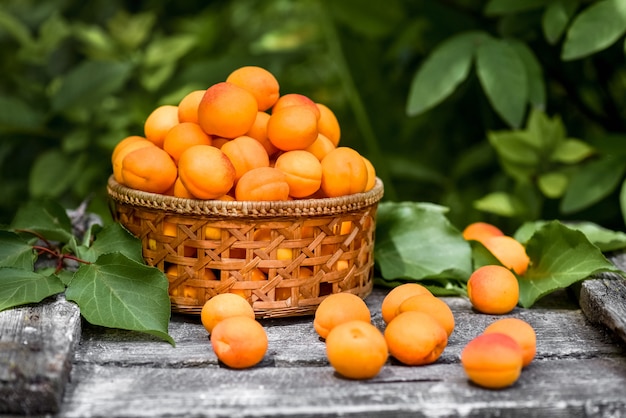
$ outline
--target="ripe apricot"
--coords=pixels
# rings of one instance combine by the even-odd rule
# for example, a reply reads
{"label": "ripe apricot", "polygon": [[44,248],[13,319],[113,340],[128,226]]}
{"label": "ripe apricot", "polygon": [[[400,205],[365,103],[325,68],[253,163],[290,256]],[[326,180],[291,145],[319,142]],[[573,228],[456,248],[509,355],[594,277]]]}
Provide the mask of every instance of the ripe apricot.
{"label": "ripe apricot", "polygon": [[478,241],[482,243],[488,238],[495,236],[503,236],[504,232],[494,225],[484,222],[475,222],[466,226],[462,233],[465,240],[473,240]]}
{"label": "ripe apricot", "polygon": [[313,325],[315,330],[321,338],[326,338],[331,330],[339,324],[354,320],[364,321],[370,324],[371,320],[371,314],[369,308],[361,298],[354,293],[334,293],[327,296],[318,306],[315,311]]}
{"label": "ripe apricot", "polygon": [[177,176],[177,170],[176,165],[170,156],[165,151],[158,147],[154,146],[146,146],[132,151],[125,155],[122,161],[121,175],[125,185],[132,188],[148,192],[163,194],[175,183]]}
{"label": "ripe apricot", "polygon": [[313,100],[306,96],[301,94],[295,93],[291,93],[280,96],[272,108],[272,114],[277,112],[285,108],[293,106],[303,106],[307,107],[315,114],[316,120],[319,120],[321,116],[321,113],[319,108]]}
{"label": "ripe apricot", "polygon": [[364,157],[363,157],[367,170],[367,181],[366,186],[364,191],[368,191],[372,189],[375,185],[376,181],[376,172],[374,167],[370,160]]}
{"label": "ripe apricot", "polygon": [[124,148],[134,143],[146,141],[146,138],[138,135],[132,135],[124,138],[119,142],[115,146],[112,152],[111,159],[111,163],[113,164],[117,156]]}
{"label": "ripe apricot", "polygon": [[431,292],[427,288],[420,284],[416,283],[405,283],[391,289],[384,298],[381,305],[381,311],[383,319],[387,324],[397,315],[397,311],[401,303],[412,296],[425,294],[433,296]]}
{"label": "ripe apricot", "polygon": [[337,147],[340,141],[341,133],[340,125],[334,113],[330,108],[325,105],[321,103],[315,103],[320,112],[320,116],[318,122],[318,128],[319,132],[328,138],[332,142],[335,147]]}
{"label": "ripe apricot", "polygon": [[[119,183],[124,184],[124,181],[122,175],[122,163],[125,156],[129,153],[137,149],[142,148],[148,146],[155,146],[152,142],[142,137],[135,137],[138,138],[142,138],[139,140],[132,140],[128,141],[124,140],[118,144],[115,148],[113,152],[112,158],[113,172],[115,180]],[[129,137],[128,139],[134,137]]]}
{"label": "ripe apricot", "polygon": [[530,261],[523,245],[512,237],[504,235],[505,236],[496,236],[485,239],[483,245],[506,267],[512,270],[519,275],[523,275],[527,271]]}
{"label": "ripe apricot", "polygon": [[145,137],[159,147],[162,147],[166,134],[171,128],[179,123],[178,116],[178,110],[177,106],[169,105],[161,105],[154,109],[149,115],[144,123],[144,133]]}
{"label": "ripe apricot", "polygon": [[517,381],[521,373],[523,361],[522,350],[516,341],[509,336],[501,333],[480,334],[481,335],[471,340],[463,349],[461,355],[461,363],[470,380],[480,386],[492,389],[500,389],[510,386]]}
{"label": "ripe apricot", "polygon": [[201,321],[206,330],[211,333],[215,326],[220,322],[226,318],[236,316],[245,316],[254,319],[255,315],[254,310],[248,301],[241,296],[231,293],[221,293],[212,297],[206,301],[201,310]]}
{"label": "ripe apricot", "polygon": [[191,193],[189,192],[180,179],[180,177],[177,177],[173,187],[173,196],[183,198],[192,199],[196,197]]}
{"label": "ripe apricot", "polygon": [[202,130],[198,124],[190,122],[183,122],[172,127],[165,136],[163,144],[163,148],[174,160],[177,164],[182,153],[188,148],[195,145],[212,145],[211,137]]}
{"label": "ripe apricot", "polygon": [[413,295],[402,302],[398,307],[397,314],[400,314],[407,311],[416,311],[425,313],[431,315],[446,331],[448,338],[452,333],[455,326],[455,319],[452,311],[448,305],[441,299],[429,294]]}
{"label": "ripe apricot", "polygon": [[234,138],[245,134],[253,124],[258,112],[256,99],[250,92],[234,84],[225,82],[219,82],[209,87],[203,96],[198,108],[198,123],[207,134],[219,136],[227,138]]}
{"label": "ripe apricot", "polygon": [[366,165],[361,155],[355,150],[348,147],[338,147],[331,151],[321,160],[322,170],[322,177],[321,188],[325,195],[329,197],[338,197],[363,192],[367,185],[368,177]]}
{"label": "ripe apricot", "polygon": [[316,140],[309,146],[304,149],[309,152],[315,155],[317,159],[321,161],[327,154],[335,148],[334,144],[327,137],[320,133],[318,133]]}
{"label": "ripe apricot", "polygon": [[290,190],[289,194],[293,197],[300,198],[312,195],[320,188],[322,175],[321,163],[314,155],[307,151],[301,150],[288,151],[280,155],[276,160],[275,167],[285,173],[287,182]]}
{"label": "ripe apricot", "polygon": [[467,284],[467,290],[469,299],[473,307],[480,312],[488,314],[504,314],[513,310],[517,304],[519,299],[519,284],[514,274],[506,268],[498,265],[486,265],[477,269],[471,274]]}
{"label": "ripe apricot", "polygon": [[335,326],[328,334],[325,342],[327,357],[332,367],[342,376],[351,379],[369,379],[375,377],[380,371],[388,359],[388,348],[383,334],[371,323],[360,320],[351,320]]}
{"label": "ripe apricot", "polygon": [[[247,316],[234,316],[223,319],[216,325],[211,333],[210,340],[214,351],[218,359],[229,367],[237,369],[249,368],[259,363],[264,357],[268,347],[268,339],[264,327],[257,321]],[[239,296],[233,295],[234,296],[241,299]]]}
{"label": "ripe apricot", "polygon": [[253,124],[250,128],[245,135],[253,138],[260,142],[264,147],[270,157],[277,153],[278,149],[272,144],[267,135],[267,123],[270,117],[270,113],[259,111],[255,120]]}
{"label": "ripe apricot", "polygon": [[201,199],[215,199],[227,193],[232,187],[234,183],[236,172],[234,166],[226,155],[218,149],[209,145],[195,145],[184,151],[179,158],[178,167],[179,176],[186,189],[193,195]]}
{"label": "ripe apricot", "polygon": [[304,149],[311,145],[316,139],[318,135],[317,123],[317,119],[309,106],[300,105],[298,106],[289,106],[273,112],[267,122],[267,135],[271,143],[277,148],[284,151],[299,149]]}
{"label": "ripe apricot", "polygon": [[250,92],[255,98],[257,102],[259,111],[264,111],[270,108],[275,104],[279,97],[279,93],[280,87],[278,82],[272,73],[262,67],[254,66],[243,66],[230,73],[226,79],[226,81],[243,88]]}
{"label": "ripe apricot", "polygon": [[289,187],[284,173],[277,169],[272,167],[260,167],[247,171],[239,180],[235,188],[235,198],[239,201],[273,201],[288,200],[289,194]]}
{"label": "ripe apricot", "polygon": [[201,101],[206,91],[207,90],[201,89],[203,90],[195,90],[190,92],[184,96],[181,100],[178,105],[178,118],[180,123],[187,122],[198,123],[198,108]]}
{"label": "ripe apricot", "polygon": [[437,360],[447,345],[448,339],[445,329],[431,316],[425,313],[416,311],[406,311],[398,315],[392,320],[387,325],[384,332],[385,339],[391,355],[403,364],[413,366],[431,364]]}
{"label": "ripe apricot", "polygon": [[235,169],[235,183],[239,180],[244,173],[252,169],[262,167],[269,167],[269,157],[266,150],[260,142],[255,139],[248,136],[240,136],[223,144],[221,150],[230,160]]}
{"label": "ripe apricot", "polygon": [[522,350],[523,366],[524,367],[528,366],[534,358],[536,353],[536,334],[532,326],[527,322],[521,319],[515,318],[503,318],[498,320],[497,320],[486,327],[483,333],[487,334],[496,332],[508,335],[516,341]]}

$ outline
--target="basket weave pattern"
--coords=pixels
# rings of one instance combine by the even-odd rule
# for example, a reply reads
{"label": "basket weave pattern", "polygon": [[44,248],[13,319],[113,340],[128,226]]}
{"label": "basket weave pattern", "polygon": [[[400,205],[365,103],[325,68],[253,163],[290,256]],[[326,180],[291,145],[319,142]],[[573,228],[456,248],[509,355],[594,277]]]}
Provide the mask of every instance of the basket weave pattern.
{"label": "basket weave pattern", "polygon": [[220,293],[233,292],[247,298],[259,318],[290,316],[311,314],[328,294],[350,292],[364,298],[371,292],[373,285],[373,254],[377,203],[382,198],[383,186],[378,178],[375,187],[368,192],[339,198],[298,200],[278,202],[204,201],[151,194],[124,187],[110,177],[108,187],[115,218],[141,240],[144,258],[148,264],[157,267],[167,275],[173,312],[199,314],[206,300]]}

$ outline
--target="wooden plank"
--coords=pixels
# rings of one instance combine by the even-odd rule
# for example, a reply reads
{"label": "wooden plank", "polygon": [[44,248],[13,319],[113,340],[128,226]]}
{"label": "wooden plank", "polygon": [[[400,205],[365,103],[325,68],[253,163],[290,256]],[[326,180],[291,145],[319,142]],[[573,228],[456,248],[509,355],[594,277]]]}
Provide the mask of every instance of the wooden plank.
{"label": "wooden plank", "polygon": [[[618,337],[626,344],[626,280],[619,275],[606,273],[596,278],[586,280],[581,284],[579,300],[581,308],[589,320],[596,324],[600,324],[611,330]],[[609,258],[620,269],[626,271],[626,253],[619,253]]]}
{"label": "wooden plank", "polygon": [[75,345],[80,340],[81,322],[78,306],[67,301],[60,295],[49,299],[39,304],[20,307],[0,312],[0,413],[30,414],[55,412],[59,410],[64,389],[70,372]]}

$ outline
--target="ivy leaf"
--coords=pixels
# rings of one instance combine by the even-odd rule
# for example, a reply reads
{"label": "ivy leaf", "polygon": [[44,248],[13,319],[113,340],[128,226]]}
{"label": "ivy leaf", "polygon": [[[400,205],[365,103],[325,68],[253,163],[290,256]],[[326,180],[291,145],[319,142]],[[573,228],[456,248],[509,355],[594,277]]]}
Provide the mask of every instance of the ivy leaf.
{"label": "ivy leaf", "polygon": [[47,297],[63,292],[65,286],[59,278],[53,275],[48,276],[24,269],[11,267],[0,268],[0,311],[10,308],[30,303],[36,303],[40,302]]}
{"label": "ivy leaf", "polygon": [[619,269],[606,259],[600,250],[588,240],[582,232],[567,227],[557,221],[550,221],[537,230],[527,242],[526,251],[531,261],[528,271],[519,278],[520,293],[519,302],[522,307],[529,308],[540,298],[558,289],[562,289],[596,274],[604,272],[612,272],[624,275]]}
{"label": "ivy leaf", "polygon": [[410,87],[406,111],[409,116],[415,116],[437,105],[453,93],[456,89],[468,76],[471,66],[473,56],[477,46],[488,37],[485,33],[477,31],[470,31],[454,36],[439,45],[424,62],[413,78]]}
{"label": "ivy leaf", "polygon": [[36,257],[32,246],[26,242],[16,234],[10,231],[0,230],[0,267],[12,267],[27,270],[33,270]]}
{"label": "ivy leaf", "polygon": [[158,337],[175,346],[174,340],[167,334],[171,308],[168,292],[168,280],[160,270],[135,261],[119,253],[102,254],[95,263],[83,265],[76,272],[66,291],[66,298],[77,303],[84,318],[92,324],[102,326],[144,332]]}
{"label": "ivy leaf", "polygon": [[489,101],[496,112],[508,125],[516,128],[521,126],[523,120],[528,98],[528,80],[525,66],[515,49],[506,41],[493,39],[489,39],[477,48],[476,65],[478,78]]}
{"label": "ivy leaf", "polygon": [[412,202],[384,202],[379,205],[377,216],[377,233],[375,251],[375,257],[381,272],[383,279],[391,281],[399,279],[418,281],[425,279],[435,279],[444,282],[448,279],[467,281],[472,270],[470,245],[444,215],[445,208],[431,204]]}
{"label": "ivy leaf", "polygon": [[30,201],[18,210],[14,219],[10,226],[14,230],[26,230],[35,232],[53,241],[68,242],[72,236],[72,231],[71,222],[65,210],[60,204],[50,201],[41,202],[39,201]]}
{"label": "ivy leaf", "polygon": [[[568,228],[582,232],[590,242],[604,252],[614,251],[626,248],[626,233],[619,231],[614,231],[603,227],[593,222],[585,221],[579,222],[568,222],[566,225]],[[539,220],[537,221],[527,222],[521,225],[513,235],[515,239],[525,245],[535,232],[550,222],[545,220]]]}
{"label": "ivy leaf", "polygon": [[561,56],[563,60],[572,60],[582,58],[604,49],[608,47],[619,39],[626,31],[626,2],[623,0],[602,0],[592,4],[580,13],[573,21],[567,32]]}
{"label": "ivy leaf", "polygon": [[80,251],[79,257],[91,262],[95,261],[102,255],[115,252],[122,254],[132,260],[140,263],[144,263],[141,242],[128,231],[120,223],[114,222],[104,227],[97,235],[92,245],[88,249]]}

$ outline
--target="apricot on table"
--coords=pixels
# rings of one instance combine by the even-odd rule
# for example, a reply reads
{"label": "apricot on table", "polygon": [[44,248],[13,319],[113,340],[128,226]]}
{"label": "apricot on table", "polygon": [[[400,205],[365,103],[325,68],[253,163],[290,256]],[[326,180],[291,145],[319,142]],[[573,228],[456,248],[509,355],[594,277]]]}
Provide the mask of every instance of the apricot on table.
{"label": "apricot on table", "polygon": [[492,389],[500,389],[510,386],[516,382],[521,374],[523,359],[522,350],[517,342],[508,335],[494,332],[494,333],[483,334],[471,340],[464,348],[461,354],[461,363],[470,380],[480,386]]}
{"label": "apricot on table", "polygon": [[467,284],[467,290],[469,299],[472,305],[477,311],[488,314],[504,314],[513,310],[518,303],[519,299],[519,284],[517,279],[513,273],[505,267],[498,265],[485,265],[477,269],[471,274]]}

